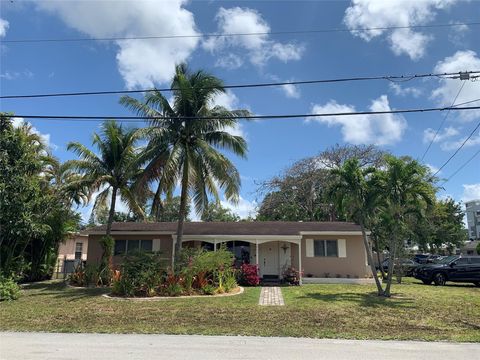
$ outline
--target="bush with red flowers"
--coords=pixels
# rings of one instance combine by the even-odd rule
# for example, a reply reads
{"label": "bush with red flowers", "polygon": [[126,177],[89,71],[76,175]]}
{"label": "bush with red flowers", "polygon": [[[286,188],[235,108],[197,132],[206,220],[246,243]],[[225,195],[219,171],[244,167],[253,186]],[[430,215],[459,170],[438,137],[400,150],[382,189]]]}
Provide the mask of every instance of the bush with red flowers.
{"label": "bush with red flowers", "polygon": [[259,270],[257,265],[243,263],[240,269],[239,276],[239,282],[241,285],[248,286],[258,286],[260,282]]}

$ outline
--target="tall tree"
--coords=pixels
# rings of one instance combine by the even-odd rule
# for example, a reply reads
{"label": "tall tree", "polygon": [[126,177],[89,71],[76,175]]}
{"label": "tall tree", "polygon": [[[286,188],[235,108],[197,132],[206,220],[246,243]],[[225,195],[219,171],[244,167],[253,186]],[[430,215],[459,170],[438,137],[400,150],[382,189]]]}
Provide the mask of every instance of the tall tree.
{"label": "tall tree", "polygon": [[103,242],[103,265],[105,269],[111,262],[112,253],[111,247],[106,244],[110,235],[116,207],[117,195],[126,203],[132,211],[143,217],[143,211],[139,203],[139,197],[132,189],[132,184],[141,173],[138,162],[138,153],[136,145],[139,138],[139,134],[136,129],[127,129],[113,120],[103,122],[100,133],[94,133],[92,145],[99,151],[98,155],[85,146],[77,142],[68,143],[68,150],[72,150],[81,159],[68,161],[66,166],[82,175],[78,182],[77,187],[88,187],[90,196],[94,193],[99,192],[96,197],[92,212],[108,206],[108,217],[106,231],[106,238]]}
{"label": "tall tree", "polygon": [[335,202],[339,210],[346,214],[348,218],[358,223],[361,228],[364,246],[373,276],[377,287],[378,295],[384,295],[383,289],[378,277],[373,259],[372,248],[367,232],[367,228],[376,207],[378,195],[376,188],[371,182],[375,171],[373,168],[362,168],[357,158],[352,158],[345,161],[342,167],[331,170],[335,179],[329,191],[331,197]]}
{"label": "tall tree", "polygon": [[225,92],[223,82],[214,76],[203,71],[190,72],[185,64],[177,65],[171,86],[173,97],[172,104],[158,91],[147,92],[143,102],[128,96],[122,97],[121,103],[136,113],[150,118],[150,128],[145,132],[149,141],[143,156],[146,166],[141,182],[158,181],[155,202],[159,201],[161,192],[171,193],[178,182],[181,188],[177,235],[175,246],[175,258],[180,255],[184,221],[186,216],[187,205],[191,196],[198,214],[202,214],[208,202],[209,194],[218,199],[217,183],[224,192],[226,199],[234,202],[238,201],[238,196],[240,185],[240,176],[234,165],[220,150],[228,150],[241,157],[246,157],[247,145],[243,137],[230,134],[227,129],[237,125],[238,119],[249,114],[246,110],[229,110],[220,106],[212,106],[215,96]]}
{"label": "tall tree", "polygon": [[434,179],[430,175],[428,168],[419,164],[417,161],[406,158],[398,158],[391,156],[386,156],[386,169],[376,173],[376,186],[380,191],[382,213],[389,235],[389,250],[390,254],[387,278],[387,282],[384,294],[387,298],[390,294],[394,265],[395,260],[399,251],[404,248],[404,243],[408,235],[408,229],[409,217],[413,216],[418,217],[423,217],[427,207],[432,205],[434,201],[435,189],[433,183]]}
{"label": "tall tree", "polygon": [[0,114],[0,244],[0,273],[6,276],[12,276],[29,281],[41,280],[47,278],[53,270],[59,245],[65,238],[70,231],[76,230],[79,222],[79,216],[71,210],[70,201],[65,200],[64,196],[60,195],[59,187],[49,176],[50,165],[53,160],[48,154],[48,148],[41,137],[26,123],[14,126],[9,115]]}

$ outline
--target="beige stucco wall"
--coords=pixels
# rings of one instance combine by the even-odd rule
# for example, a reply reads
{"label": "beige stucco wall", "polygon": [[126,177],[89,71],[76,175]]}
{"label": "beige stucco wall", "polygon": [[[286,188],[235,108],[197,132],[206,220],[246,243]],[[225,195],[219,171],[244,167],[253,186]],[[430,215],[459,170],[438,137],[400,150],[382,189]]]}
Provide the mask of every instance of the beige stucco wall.
{"label": "beige stucco wall", "polygon": [[[314,277],[326,277],[327,272],[332,279],[338,275],[342,277],[357,277],[362,278],[369,275],[368,267],[366,264],[366,255],[361,235],[355,236],[348,235],[334,236],[304,236],[302,239],[302,267],[305,278],[310,274]],[[306,239],[321,240],[331,240],[346,239],[346,257],[306,257]],[[297,254],[293,250],[291,254]]]}
{"label": "beige stucco wall", "polygon": [[[152,247],[154,251],[160,251],[162,256],[161,257],[167,261],[171,260],[173,241],[171,235],[118,235],[116,234],[111,236],[116,240],[153,240]],[[102,249],[99,241],[103,235],[89,235],[89,242],[87,264],[99,264],[102,256]],[[113,263],[116,268],[120,265],[122,256],[118,255],[113,257]]]}
{"label": "beige stucco wall", "polygon": [[83,243],[82,256],[82,260],[87,260],[88,244],[88,236],[76,234],[74,235],[63,243],[60,244],[58,252],[58,258],[69,260],[75,259],[75,249],[76,243]]}

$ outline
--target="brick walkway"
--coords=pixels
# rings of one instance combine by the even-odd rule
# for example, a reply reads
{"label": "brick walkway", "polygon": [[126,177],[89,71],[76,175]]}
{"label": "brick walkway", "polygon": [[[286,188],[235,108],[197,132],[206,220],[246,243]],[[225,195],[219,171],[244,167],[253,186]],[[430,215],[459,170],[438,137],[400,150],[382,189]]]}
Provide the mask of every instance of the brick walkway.
{"label": "brick walkway", "polygon": [[270,306],[281,306],[285,305],[284,301],[280,287],[262,287],[259,301],[259,305]]}

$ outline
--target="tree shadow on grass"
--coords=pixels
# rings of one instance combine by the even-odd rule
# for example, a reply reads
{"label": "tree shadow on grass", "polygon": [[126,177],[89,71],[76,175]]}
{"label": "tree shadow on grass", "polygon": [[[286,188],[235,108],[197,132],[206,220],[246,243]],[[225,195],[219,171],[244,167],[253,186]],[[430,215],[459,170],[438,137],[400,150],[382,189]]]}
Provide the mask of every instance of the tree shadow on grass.
{"label": "tree shadow on grass", "polygon": [[410,298],[402,297],[398,294],[392,294],[392,297],[388,298],[378,296],[376,292],[369,293],[336,293],[332,294],[312,293],[307,293],[299,298],[306,298],[321,301],[328,303],[335,302],[346,302],[355,303],[363,307],[376,308],[380,308],[384,307],[389,308],[410,308],[414,307],[414,299]]}
{"label": "tree shadow on grass", "polygon": [[68,301],[74,301],[82,299],[87,298],[97,297],[110,291],[110,289],[106,288],[79,288],[67,286],[67,283],[63,282],[41,282],[39,283],[29,284],[24,286],[24,290],[35,290],[27,295],[32,297],[39,296],[50,296]]}

